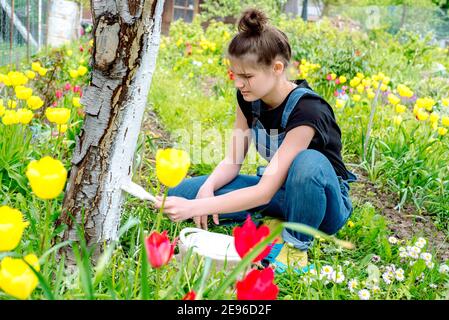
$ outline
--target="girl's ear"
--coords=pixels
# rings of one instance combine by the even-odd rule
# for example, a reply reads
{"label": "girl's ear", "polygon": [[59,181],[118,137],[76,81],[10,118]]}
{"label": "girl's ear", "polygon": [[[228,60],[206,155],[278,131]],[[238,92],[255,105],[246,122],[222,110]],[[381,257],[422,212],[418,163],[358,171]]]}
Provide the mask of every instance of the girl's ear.
{"label": "girl's ear", "polygon": [[277,59],[274,63],[273,69],[275,73],[279,75],[283,73],[284,71],[284,67],[285,67],[282,61],[278,60]]}

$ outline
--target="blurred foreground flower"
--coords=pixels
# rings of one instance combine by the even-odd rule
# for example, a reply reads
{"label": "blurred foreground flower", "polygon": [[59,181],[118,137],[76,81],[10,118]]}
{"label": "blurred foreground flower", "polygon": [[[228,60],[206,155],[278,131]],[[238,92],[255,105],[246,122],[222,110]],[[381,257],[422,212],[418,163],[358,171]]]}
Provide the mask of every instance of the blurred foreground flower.
{"label": "blurred foreground flower", "polygon": [[24,222],[22,213],[18,210],[12,208],[8,206],[0,206],[0,251],[10,251],[16,248],[20,241],[24,230],[29,224],[29,222]]}
{"label": "blurred foreground flower", "polygon": [[145,240],[145,248],[147,253],[147,257],[149,262],[153,268],[158,268],[168,263],[172,257],[174,252],[174,249],[176,245],[177,239],[175,239],[172,244],[167,235],[166,229],[162,234],[156,231],[152,232]]}
{"label": "blurred foreground flower", "polygon": [[[19,299],[27,299],[36,287],[38,283],[38,279],[29,266],[21,259],[17,259],[9,257],[5,257],[0,264],[0,287],[3,291],[12,296]],[[40,269],[38,259],[34,254],[29,254],[23,259],[27,262],[38,272]]]}
{"label": "blurred foreground flower", "polygon": [[[256,226],[249,215],[248,216],[243,226],[234,228],[233,233],[235,243],[235,247],[238,254],[242,258],[252,249],[260,242],[269,235],[270,231],[269,227],[264,225],[258,228]],[[258,255],[253,261],[254,262],[261,260],[268,255],[271,249],[271,246],[267,246],[267,248]]]}
{"label": "blurred foreground flower", "polygon": [[273,283],[274,279],[274,271],[270,268],[266,268],[262,270],[254,270],[250,271],[246,277],[242,281],[238,281],[236,285],[237,293],[237,300],[276,300],[279,292],[279,289],[277,285]]}

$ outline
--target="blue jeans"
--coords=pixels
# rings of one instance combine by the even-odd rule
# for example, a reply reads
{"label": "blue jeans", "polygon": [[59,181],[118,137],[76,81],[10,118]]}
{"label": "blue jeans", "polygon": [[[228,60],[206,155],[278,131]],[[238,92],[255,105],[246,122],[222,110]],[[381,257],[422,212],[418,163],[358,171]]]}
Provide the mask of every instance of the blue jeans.
{"label": "blue jeans", "polygon": [[[348,193],[349,189],[348,181],[344,180],[336,174],[329,160],[321,153],[315,150],[307,149],[298,154],[291,165],[285,182],[268,204],[246,211],[224,214],[220,214],[220,223],[225,219],[231,219],[231,221],[243,221],[249,213],[258,213],[264,216],[271,216],[285,221],[305,224],[329,234],[334,234],[345,225],[353,210],[351,200]],[[168,195],[183,197],[189,199],[195,199],[200,188],[209,176],[204,175],[196,177],[184,179],[176,188],[170,189]],[[254,176],[239,174],[236,178],[226,185],[215,191],[215,195],[220,195],[243,188],[256,185],[262,177],[258,175]],[[291,243],[300,250],[307,250],[314,237],[284,228],[282,235],[284,240]]]}

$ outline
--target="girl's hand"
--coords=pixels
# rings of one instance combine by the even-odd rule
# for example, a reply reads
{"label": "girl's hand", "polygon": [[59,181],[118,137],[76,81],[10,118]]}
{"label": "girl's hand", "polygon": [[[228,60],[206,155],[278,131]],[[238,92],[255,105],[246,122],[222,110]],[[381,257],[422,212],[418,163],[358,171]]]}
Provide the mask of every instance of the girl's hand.
{"label": "girl's hand", "polygon": [[[195,200],[189,200],[181,197],[171,196],[166,198],[163,211],[167,214],[171,221],[176,222],[180,222],[193,217],[199,213],[199,209],[195,204]],[[163,196],[156,196],[156,201],[154,204],[157,209],[162,207]]]}
{"label": "girl's hand", "polygon": [[[197,227],[206,230],[208,230],[208,215],[203,215],[201,216],[194,216],[193,219]],[[212,188],[208,188],[206,187],[204,188],[200,188],[196,197],[198,199],[212,197],[214,197],[214,192]],[[214,223],[218,225],[219,223],[218,214],[213,214],[213,219]]]}

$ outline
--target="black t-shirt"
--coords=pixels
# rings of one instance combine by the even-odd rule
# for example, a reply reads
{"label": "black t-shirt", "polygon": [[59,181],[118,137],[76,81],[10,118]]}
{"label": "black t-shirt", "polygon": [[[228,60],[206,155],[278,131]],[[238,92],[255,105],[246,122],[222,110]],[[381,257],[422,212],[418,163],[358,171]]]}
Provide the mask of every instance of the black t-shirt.
{"label": "black t-shirt", "polygon": [[[331,107],[324,99],[307,94],[305,94],[298,102],[289,116],[285,130],[286,133],[292,129],[301,125],[307,125],[315,129],[315,134],[308,148],[316,150],[325,155],[331,163],[337,175],[344,179],[348,179],[347,170],[342,159],[341,152],[342,147],[341,138],[341,131],[336,122],[335,116]],[[261,100],[261,112],[259,120],[269,134],[269,129],[277,129],[279,133],[284,131],[281,127],[281,121],[283,112],[290,93],[280,105],[273,109],[269,109],[265,103]],[[240,107],[247,120],[248,125],[251,129],[252,121],[252,111],[251,102],[245,101],[239,90],[237,90],[237,99]],[[300,87],[311,89],[305,80],[296,80],[295,83]]]}

